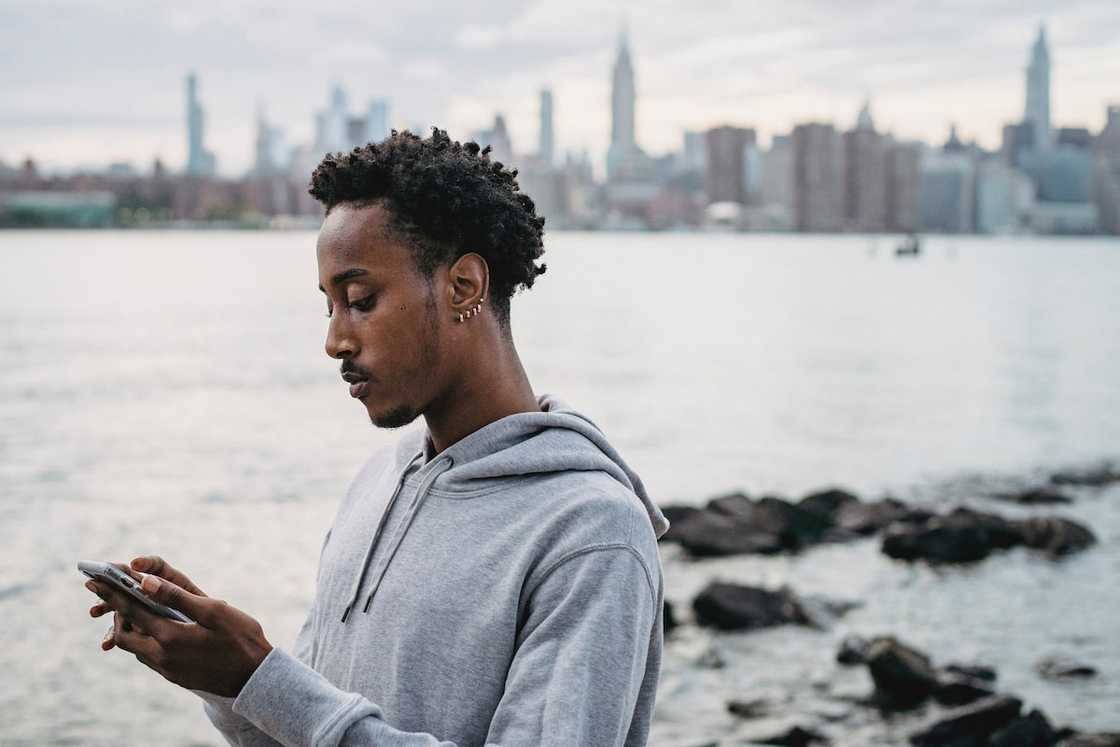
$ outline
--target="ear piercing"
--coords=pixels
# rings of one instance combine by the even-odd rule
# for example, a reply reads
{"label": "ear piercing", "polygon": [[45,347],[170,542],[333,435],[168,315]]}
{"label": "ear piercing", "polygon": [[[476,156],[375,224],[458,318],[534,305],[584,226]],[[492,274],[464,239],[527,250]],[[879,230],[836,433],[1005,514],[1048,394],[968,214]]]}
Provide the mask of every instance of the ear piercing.
{"label": "ear piercing", "polygon": [[475,306],[470,308],[465,313],[460,311],[457,315],[457,321],[462,322],[466,319],[476,315],[481,312],[482,306],[486,299],[483,296]]}

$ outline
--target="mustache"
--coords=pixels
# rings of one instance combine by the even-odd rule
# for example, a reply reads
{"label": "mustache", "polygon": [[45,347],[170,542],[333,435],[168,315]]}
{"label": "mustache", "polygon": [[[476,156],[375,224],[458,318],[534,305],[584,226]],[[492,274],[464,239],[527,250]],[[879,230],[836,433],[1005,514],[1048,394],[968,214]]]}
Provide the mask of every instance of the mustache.
{"label": "mustache", "polygon": [[364,379],[373,380],[372,375],[368,372],[354,364],[348,360],[344,360],[340,367],[340,375],[354,374]]}

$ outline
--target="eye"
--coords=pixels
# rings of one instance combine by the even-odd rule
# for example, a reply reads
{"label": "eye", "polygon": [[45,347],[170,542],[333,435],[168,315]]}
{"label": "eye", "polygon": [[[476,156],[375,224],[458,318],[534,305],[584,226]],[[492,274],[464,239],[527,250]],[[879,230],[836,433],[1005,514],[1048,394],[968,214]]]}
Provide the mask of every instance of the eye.
{"label": "eye", "polygon": [[358,299],[349,303],[350,307],[362,312],[368,311],[374,306],[375,294],[371,294],[363,298]]}

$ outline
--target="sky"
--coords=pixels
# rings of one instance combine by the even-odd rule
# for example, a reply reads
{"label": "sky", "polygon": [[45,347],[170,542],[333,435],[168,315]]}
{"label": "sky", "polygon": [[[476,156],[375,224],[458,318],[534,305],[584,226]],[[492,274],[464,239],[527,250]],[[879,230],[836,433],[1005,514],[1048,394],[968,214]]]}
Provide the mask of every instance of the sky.
{"label": "sky", "polygon": [[398,128],[437,125],[459,140],[492,122],[495,111],[505,114],[516,152],[536,149],[538,90],[553,88],[557,147],[560,152],[586,150],[600,164],[610,136],[610,73],[621,28],[626,27],[636,72],[638,142],[654,155],[680,148],[683,130],[729,124],[755,127],[763,143],[803,121],[828,121],[850,128],[864,99],[869,98],[877,129],[902,137],[942,143],[954,121],[962,137],[996,148],[1002,125],[1023,117],[1025,64],[1040,23],[1046,22],[1052,62],[1052,123],[1100,129],[1108,102],[1120,104],[1120,3],[1116,0],[799,0],[761,1],[489,0],[483,3],[266,2],[239,0],[162,3],[149,0],[38,0],[34,3],[0,0],[0,161],[12,164],[30,156],[48,169],[101,166],[124,159],[145,170],[156,156],[176,170],[186,159],[185,75],[195,70],[207,119],[206,141],[224,175],[238,176],[252,164],[257,107],[296,144],[312,140],[314,113],[325,106],[332,84],[343,85],[355,115],[375,97],[390,98],[392,124]]}

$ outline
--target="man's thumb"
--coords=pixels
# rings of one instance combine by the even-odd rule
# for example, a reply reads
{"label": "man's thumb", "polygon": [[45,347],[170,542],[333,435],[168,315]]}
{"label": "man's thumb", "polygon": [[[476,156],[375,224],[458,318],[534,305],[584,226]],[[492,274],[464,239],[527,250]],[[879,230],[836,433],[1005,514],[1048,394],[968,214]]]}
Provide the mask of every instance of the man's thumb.
{"label": "man's thumb", "polygon": [[146,595],[155,601],[183,612],[196,621],[203,622],[203,618],[208,617],[206,605],[209,600],[191,593],[169,581],[150,574],[145,575],[141,583],[141,588]]}

